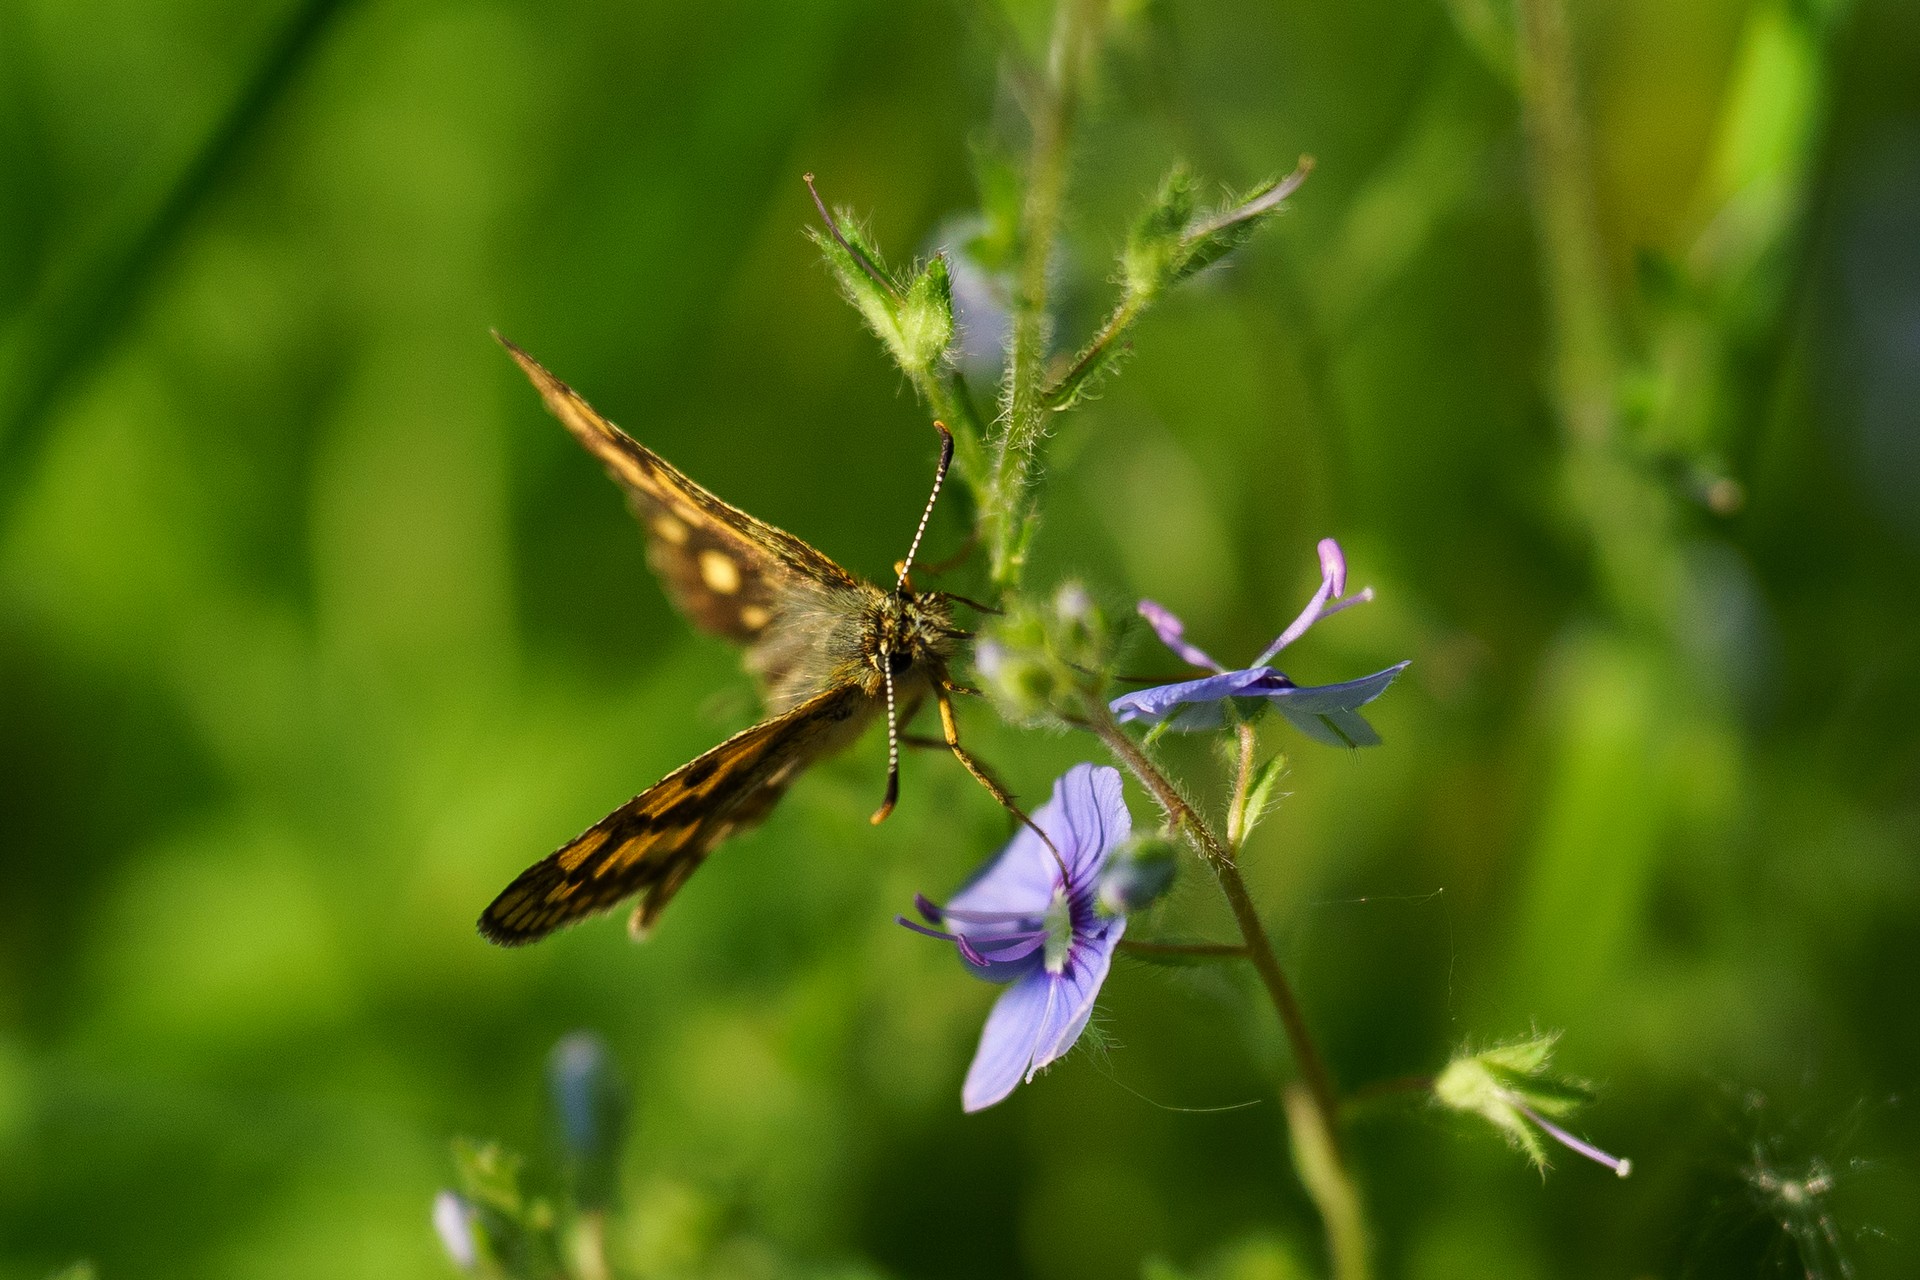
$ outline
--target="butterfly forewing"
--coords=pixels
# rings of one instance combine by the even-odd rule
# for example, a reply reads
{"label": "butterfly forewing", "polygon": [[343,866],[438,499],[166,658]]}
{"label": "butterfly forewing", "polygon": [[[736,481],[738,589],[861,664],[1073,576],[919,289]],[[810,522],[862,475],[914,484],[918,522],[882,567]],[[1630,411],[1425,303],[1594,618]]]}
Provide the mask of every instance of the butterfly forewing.
{"label": "butterfly forewing", "polygon": [[596,456],[625,491],[647,533],[650,562],[678,607],[700,628],[746,644],[756,643],[775,622],[797,589],[853,590],[858,581],[807,543],[720,500],[616,427],[526,353],[502,337],[501,342],[526,373],[549,408],[576,439]]}
{"label": "butterfly forewing", "polygon": [[789,711],[743,731],[664,778],[544,860],[527,869],[487,908],[478,925],[484,936],[501,945],[522,945],[639,894],[636,922],[645,929],[718,842],[765,817],[800,770],[858,735],[873,709],[873,701],[855,686],[830,689]]}
{"label": "butterfly forewing", "polygon": [[891,704],[910,708],[940,680],[956,633],[942,601],[901,590],[889,594],[851,575],[802,541],[719,500],[616,427],[504,337],[502,341],[554,414],[622,486],[647,533],[650,561],[676,604],[697,626],[748,645],[747,666],[759,679],[770,717],[681,768],[521,875],[486,909],[480,931],[496,944],[519,945],[636,896],[635,923],[645,929],[713,848],[733,833],[766,817],[799,771],[850,742],[873,716]]}

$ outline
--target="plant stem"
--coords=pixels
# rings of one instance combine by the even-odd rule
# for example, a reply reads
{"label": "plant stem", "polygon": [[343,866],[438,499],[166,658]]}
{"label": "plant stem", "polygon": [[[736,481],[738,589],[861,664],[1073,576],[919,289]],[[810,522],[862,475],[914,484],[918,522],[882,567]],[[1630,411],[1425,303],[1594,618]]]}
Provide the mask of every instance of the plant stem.
{"label": "plant stem", "polygon": [[1621,375],[1620,324],[1612,296],[1592,182],[1564,0],[1519,0],[1516,67],[1526,130],[1532,194],[1554,359],[1554,393],[1566,450],[1568,487],[1592,538],[1601,581],[1619,614],[1664,631],[1671,628],[1680,595],[1669,544],[1670,511],[1659,488],[1638,473],[1626,451],[1618,404]]}
{"label": "plant stem", "polygon": [[1033,113],[1031,142],[1019,228],[1021,251],[1012,297],[1009,355],[1002,429],[993,448],[992,468],[982,513],[993,581],[1004,588],[1017,584],[1029,510],[1026,492],[1031,479],[1033,455],[1044,433],[1044,365],[1050,333],[1048,315],[1049,271],[1063,210],[1071,136],[1079,103],[1082,78],[1104,19],[1105,0],[1061,0],[1055,23],[1044,95]]}
{"label": "plant stem", "polygon": [[935,417],[951,425],[956,442],[955,459],[956,467],[977,507],[986,499],[988,475],[981,419],[963,378],[957,370],[950,369],[943,372],[928,373],[915,378],[916,388],[931,408]]}
{"label": "plant stem", "polygon": [[[1253,964],[1278,1013],[1299,1071],[1328,1134],[1337,1135],[1338,1099],[1332,1079],[1306,1025],[1304,1014],[1277,958],[1243,878],[1232,849],[1224,845],[1173,784],[1123,730],[1104,705],[1095,700],[1088,726],[1155,797],[1169,819],[1183,828],[1213,870],[1230,905]],[[1330,1139],[1338,1151],[1337,1136]]]}
{"label": "plant stem", "polygon": [[1284,1090],[1282,1099],[1288,1120],[1296,1170],[1324,1220],[1333,1280],[1365,1280],[1370,1270],[1363,1207],[1340,1154],[1336,1132],[1306,1090],[1295,1084]]}
{"label": "plant stem", "polygon": [[[1369,1270],[1364,1209],[1342,1153],[1338,1127],[1340,1106],[1331,1076],[1310,1034],[1297,999],[1281,967],[1239,869],[1236,848],[1223,844],[1170,780],[1126,734],[1103,702],[1089,697],[1087,725],[1155,797],[1170,821],[1180,825],[1213,869],[1241,930],[1247,953],[1268,992],[1279,1015],[1303,1082],[1282,1090],[1297,1170],[1323,1221],[1334,1280],[1366,1280]],[[1251,776],[1255,741],[1251,725],[1238,726],[1240,755],[1232,813],[1242,808]]]}
{"label": "plant stem", "polygon": [[1228,811],[1227,842],[1237,858],[1246,834],[1245,808],[1253,773],[1253,764],[1256,748],[1256,734],[1252,724],[1242,722],[1236,725],[1238,744],[1234,787]]}
{"label": "plant stem", "polygon": [[1236,861],[1229,853],[1215,863],[1215,872],[1249,949],[1251,959],[1271,997],[1285,1029],[1300,1072],[1330,1131],[1334,1131],[1338,1109],[1337,1095],[1330,1074],[1307,1027],[1303,1011],[1277,959]]}
{"label": "plant stem", "polygon": [[1049,410],[1056,410],[1064,405],[1070,405],[1092,370],[1106,360],[1110,349],[1128,332],[1148,307],[1147,298],[1129,292],[1111,314],[1085,349],[1063,373],[1046,387],[1041,396],[1043,406]]}

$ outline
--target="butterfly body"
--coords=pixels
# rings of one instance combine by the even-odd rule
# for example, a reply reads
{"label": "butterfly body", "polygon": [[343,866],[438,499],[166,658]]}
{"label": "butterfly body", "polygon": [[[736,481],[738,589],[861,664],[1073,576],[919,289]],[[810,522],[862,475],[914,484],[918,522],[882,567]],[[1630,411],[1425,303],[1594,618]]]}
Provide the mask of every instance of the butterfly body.
{"label": "butterfly body", "polygon": [[780,624],[771,628],[747,651],[746,666],[760,679],[769,711],[779,712],[798,705],[825,688],[857,684],[879,708],[884,708],[885,663],[894,677],[897,699],[907,703],[910,694],[926,694],[929,678],[942,676],[953,653],[956,635],[948,602],[938,593],[891,592],[857,579],[851,587],[822,588],[806,583],[783,593],[775,606]]}
{"label": "butterfly body", "polygon": [[759,680],[769,716],[673,772],[515,879],[480,917],[481,934],[500,945],[520,945],[636,897],[632,928],[641,933],[718,843],[765,818],[800,771],[853,742],[878,717],[933,695],[945,702],[949,664],[964,633],[954,627],[948,596],[911,590],[904,576],[891,592],[851,574],[801,540],[729,506],[623,433],[523,352],[501,339],[556,417],[608,468],[648,533],[649,562],[677,606],[698,626],[746,646],[746,666]]}

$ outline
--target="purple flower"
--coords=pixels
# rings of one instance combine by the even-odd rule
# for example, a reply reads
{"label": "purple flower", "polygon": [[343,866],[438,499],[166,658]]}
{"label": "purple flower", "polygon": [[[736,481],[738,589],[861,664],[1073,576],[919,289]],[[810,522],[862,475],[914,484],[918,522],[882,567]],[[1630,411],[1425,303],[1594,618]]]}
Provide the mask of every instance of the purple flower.
{"label": "purple flower", "polygon": [[1125,917],[1100,914],[1096,907],[1097,883],[1109,852],[1129,838],[1132,828],[1117,770],[1080,763],[1056,781],[1052,798],[1032,815],[1055,849],[1026,827],[943,908],[920,896],[916,905],[929,924],[899,919],[908,929],[955,942],[964,961],[983,979],[1009,985],[990,1013],[963,1089],[963,1108],[970,1113],[995,1104],[1069,1050],[1083,1033],[1125,927]]}
{"label": "purple flower", "polygon": [[[1319,620],[1373,598],[1371,588],[1345,595],[1346,567],[1340,548],[1332,538],[1317,544],[1323,578],[1319,590],[1295,621],[1246,669],[1229,670],[1185,639],[1180,619],[1152,600],[1142,600],[1137,608],[1163,642],[1186,662],[1217,673],[1206,677],[1143,689],[1117,698],[1109,705],[1120,722],[1140,721],[1182,731],[1218,728],[1225,723],[1224,702],[1240,698],[1267,702],[1305,735],[1329,745],[1354,747],[1378,745],[1382,740],[1357,710],[1380,695],[1408,665],[1407,661],[1360,679],[1324,686],[1301,686],[1266,664]],[[1244,709],[1249,713],[1259,708],[1256,702]]]}

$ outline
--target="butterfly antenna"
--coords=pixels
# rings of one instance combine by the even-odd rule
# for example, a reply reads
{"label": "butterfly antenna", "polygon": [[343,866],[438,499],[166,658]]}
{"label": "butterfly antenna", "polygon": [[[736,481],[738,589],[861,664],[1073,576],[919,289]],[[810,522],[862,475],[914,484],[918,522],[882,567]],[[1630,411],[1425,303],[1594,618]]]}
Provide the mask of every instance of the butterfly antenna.
{"label": "butterfly antenna", "polygon": [[888,769],[885,795],[882,806],[871,815],[870,822],[875,826],[885,821],[896,805],[899,793],[899,748],[895,704],[895,695],[889,651],[885,646],[881,650],[881,668],[884,680],[886,699],[888,746]]}
{"label": "butterfly antenna", "polygon": [[922,540],[938,497],[952,461],[954,450],[954,437],[944,423],[937,420],[932,424],[942,437],[941,454],[931,492],[905,558],[899,566],[896,593],[905,591],[909,572]]}

